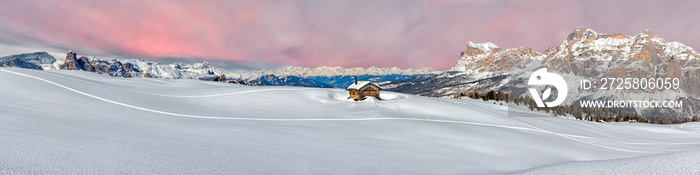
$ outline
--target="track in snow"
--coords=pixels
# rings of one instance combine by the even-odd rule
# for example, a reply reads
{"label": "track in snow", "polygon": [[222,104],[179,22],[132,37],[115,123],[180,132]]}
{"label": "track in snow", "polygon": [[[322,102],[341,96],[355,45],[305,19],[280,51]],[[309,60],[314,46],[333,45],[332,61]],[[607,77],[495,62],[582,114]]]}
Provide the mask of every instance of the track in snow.
{"label": "track in snow", "polygon": [[[45,82],[62,88],[76,93],[102,101],[125,107],[131,108],[144,111],[161,114],[181,117],[207,119],[230,120],[261,121],[285,121],[289,122],[312,121],[367,121],[390,120],[415,121],[443,123],[465,124],[470,125],[494,127],[511,129],[529,131],[544,133],[557,135],[569,139],[594,146],[618,151],[644,153],[652,153],[645,151],[640,151],[624,149],[606,146],[588,142],[573,137],[585,137],[587,136],[582,136],[563,134],[554,132],[530,125],[516,120],[516,121],[532,128],[528,128],[513,126],[491,124],[471,122],[448,120],[429,119],[417,118],[376,117],[368,118],[331,119],[321,118],[305,118],[291,119],[269,118],[254,118],[232,117],[210,116],[186,114],[175,113],[151,109],[143,107],[128,104],[107,99],[101,97],[77,90],[55,82],[34,76],[8,70],[4,69],[0,69],[0,71],[30,78]],[[209,97],[229,95],[266,91],[264,90],[256,90],[232,93],[206,95],[200,96],[178,96],[181,97]],[[301,89],[293,89],[296,90],[303,90]]]}

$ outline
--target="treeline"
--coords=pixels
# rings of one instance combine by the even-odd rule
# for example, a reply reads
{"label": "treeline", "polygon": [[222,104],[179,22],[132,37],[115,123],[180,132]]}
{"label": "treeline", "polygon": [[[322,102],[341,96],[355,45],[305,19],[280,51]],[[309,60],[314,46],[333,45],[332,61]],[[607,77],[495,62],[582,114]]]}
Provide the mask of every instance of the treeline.
{"label": "treeline", "polygon": [[245,80],[231,79],[227,79],[225,75],[223,74],[221,74],[221,75],[214,78],[213,81],[222,82],[237,84],[245,85],[249,85],[248,82],[244,81]]}
{"label": "treeline", "polygon": [[467,93],[465,92],[458,94],[455,95],[454,98],[459,98],[465,96],[474,99],[481,99],[485,101],[493,100],[498,101],[504,101],[507,103],[510,101],[507,93],[504,93],[500,91],[496,91],[492,90],[488,92],[481,94],[478,92],[469,92]]}
{"label": "treeline", "polygon": [[657,124],[675,124],[700,121],[700,116],[694,116],[690,118],[681,119],[677,118],[673,119],[653,117],[655,118],[648,118],[638,114],[633,108],[583,108],[577,105],[561,105],[554,107],[537,107],[536,102],[528,96],[524,95],[514,97],[510,97],[508,93],[504,93],[500,91],[494,91],[492,90],[486,93],[472,92],[465,92],[455,95],[454,98],[467,97],[474,99],[480,99],[485,101],[492,100],[509,102],[510,101],[517,105],[522,105],[527,106],[532,111],[536,110],[551,113],[555,116],[572,116],[579,120],[582,120],[598,122],[633,122]]}
{"label": "treeline", "polygon": [[215,77],[213,81],[224,82],[228,82],[225,80],[227,80],[224,74],[219,75],[221,76]]}

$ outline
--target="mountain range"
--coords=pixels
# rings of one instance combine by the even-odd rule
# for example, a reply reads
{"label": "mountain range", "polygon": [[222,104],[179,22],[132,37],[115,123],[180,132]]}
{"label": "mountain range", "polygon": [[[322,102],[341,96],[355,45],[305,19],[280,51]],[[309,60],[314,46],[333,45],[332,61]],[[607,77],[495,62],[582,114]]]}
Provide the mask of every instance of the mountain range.
{"label": "mountain range", "polygon": [[[156,62],[133,59],[102,59],[92,56],[79,56],[70,50],[64,60],[57,60],[44,52],[14,55],[0,58],[1,65],[37,69],[57,69],[80,70],[118,77],[146,77],[172,79],[190,79],[213,80],[225,75],[227,82],[263,86],[279,86],[330,87],[343,88],[354,81],[355,76],[362,80],[371,80],[389,91],[437,97],[448,97],[467,92],[484,92],[497,89],[517,96],[526,95],[528,76],[535,70],[544,67],[563,76],[570,87],[577,87],[580,80],[598,80],[602,78],[678,78],[681,82],[678,89],[665,91],[649,89],[645,90],[632,90],[586,91],[579,89],[570,94],[564,104],[570,105],[585,100],[606,100],[610,99],[627,100],[681,100],[686,104],[683,108],[674,110],[662,109],[632,109],[638,113],[648,116],[687,117],[700,114],[697,96],[700,97],[700,65],[698,61],[699,55],[694,49],[678,42],[668,42],[647,29],[635,36],[627,36],[620,34],[602,34],[586,28],[576,28],[565,39],[540,53],[529,47],[504,49],[493,43],[477,43],[469,42],[454,66],[446,71],[435,71],[431,69],[418,69],[380,68],[374,67],[362,68],[322,67],[315,68],[285,67],[269,70],[260,70],[243,73],[228,73],[205,62],[193,64],[161,64]],[[558,96],[556,90],[552,98]],[[537,89],[542,92],[544,88]]]}
{"label": "mountain range", "polygon": [[325,66],[314,68],[288,66],[269,70],[259,70],[243,73],[232,73],[226,74],[226,77],[237,82],[245,82],[251,85],[270,86],[268,85],[279,86],[293,86],[316,87],[327,87],[344,88],[353,83],[355,76],[362,80],[367,80],[383,84],[418,76],[429,75],[437,72],[430,68],[414,69],[407,69],[403,70],[396,67],[390,68],[380,68],[373,66],[366,68],[344,68],[339,66],[335,67],[325,67]]}
{"label": "mountain range", "polygon": [[17,67],[45,70],[78,70],[119,77],[129,78],[140,77],[171,79],[188,79],[211,80],[217,79],[224,75],[229,83],[243,84],[259,86],[296,86],[330,88],[344,88],[353,81],[356,75],[361,79],[384,83],[416,76],[433,74],[434,70],[428,68],[420,69],[409,69],[403,70],[395,67],[391,68],[378,68],[373,66],[368,68],[319,67],[315,68],[294,67],[290,66],[269,70],[258,70],[245,73],[229,73],[206,62],[191,64],[176,63],[170,64],[162,64],[157,62],[135,59],[105,59],[92,56],[80,56],[76,53],[69,51],[64,59],[57,59],[45,52],[27,53],[8,56],[0,58],[0,66]]}
{"label": "mountain range", "polygon": [[[642,109],[638,108],[632,109],[643,116],[659,116],[675,118],[697,115],[700,111],[697,97],[700,97],[700,75],[699,55],[694,49],[678,42],[669,42],[647,30],[635,36],[627,36],[620,34],[600,34],[590,29],[576,28],[566,39],[540,53],[528,47],[503,49],[492,43],[475,43],[469,42],[455,65],[447,71],[427,76],[416,77],[395,81],[384,86],[386,90],[428,96],[445,97],[467,92],[486,92],[490,90],[498,90],[518,96],[527,95],[527,81],[532,72],[546,66],[549,72],[555,72],[566,78],[569,89],[578,89],[570,93],[564,104],[570,105],[586,100],[679,100],[685,102],[681,109],[653,108]],[[678,89],[666,90],[651,89],[641,90],[583,90],[577,88],[581,80],[599,80],[603,78],[678,78],[680,82]],[[540,93],[545,89],[540,87]]]}
{"label": "mountain range", "polygon": [[339,66],[333,67],[327,67],[325,66],[312,68],[288,66],[270,70],[260,70],[243,73],[237,73],[227,74],[227,77],[230,77],[238,79],[248,79],[263,75],[288,76],[294,76],[306,78],[307,77],[327,77],[338,76],[361,75],[403,75],[432,74],[436,72],[432,69],[428,68],[416,69],[411,69],[411,68],[403,70],[397,67],[389,68],[380,68],[373,66],[366,68],[344,68]]}

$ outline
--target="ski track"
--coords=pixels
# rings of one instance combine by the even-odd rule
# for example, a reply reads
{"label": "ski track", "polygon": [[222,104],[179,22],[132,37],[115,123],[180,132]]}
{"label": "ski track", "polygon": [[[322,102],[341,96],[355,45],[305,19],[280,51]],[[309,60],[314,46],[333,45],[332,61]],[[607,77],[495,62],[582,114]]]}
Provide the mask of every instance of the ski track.
{"label": "ski track", "polygon": [[[278,118],[253,118],[231,117],[209,116],[185,114],[174,113],[146,108],[132,105],[111,100],[77,90],[52,81],[30,75],[3,69],[0,69],[0,71],[30,78],[42,81],[62,88],[82,95],[106,102],[121,106],[135,109],[149,112],[167,115],[190,118],[210,119],[227,120],[265,121],[288,121],[292,122],[297,121],[367,121],[390,120],[416,121],[429,122],[463,124],[482,126],[494,127],[511,129],[529,131],[538,132],[557,135],[569,139],[594,146],[618,151],[642,153],[654,153],[652,152],[631,150],[612,147],[587,142],[573,137],[586,137],[584,136],[579,136],[557,133],[527,124],[516,120],[518,122],[530,127],[531,128],[483,123],[461,121],[433,119],[413,118],[379,117],[367,118],[357,118],[335,119],[313,118],[282,119]],[[228,95],[243,93],[242,92],[219,94],[199,96],[187,96],[190,97],[206,97]],[[260,91],[252,90],[254,92],[258,92]],[[251,91],[244,91],[250,93]]]}
{"label": "ski track", "polygon": [[447,120],[424,119],[416,118],[407,118],[385,117],[361,118],[332,119],[316,118],[281,119],[271,118],[253,118],[231,117],[209,116],[185,114],[174,113],[146,108],[132,105],[111,100],[77,90],[55,82],[41,78],[8,70],[0,69],[0,71],[30,78],[42,81],[62,88],[82,95],[106,102],[121,106],[140,110],[150,112],[161,114],[183,117],[192,118],[210,119],[233,120],[265,121],[359,121],[382,120],[395,120],[420,121],[446,123],[452,123],[465,124],[496,127],[531,131],[542,132],[534,129],[511,126],[491,124],[471,122]]}

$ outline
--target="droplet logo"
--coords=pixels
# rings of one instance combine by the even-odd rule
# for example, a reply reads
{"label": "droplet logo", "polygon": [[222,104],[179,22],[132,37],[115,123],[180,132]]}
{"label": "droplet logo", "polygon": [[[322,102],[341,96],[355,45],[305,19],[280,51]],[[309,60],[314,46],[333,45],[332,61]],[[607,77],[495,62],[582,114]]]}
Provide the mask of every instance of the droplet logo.
{"label": "droplet logo", "polygon": [[557,97],[554,101],[548,102],[542,102],[546,99],[551,95],[551,88],[546,89],[540,97],[535,88],[528,88],[532,96],[538,107],[545,107],[552,107],[557,106],[564,102],[568,92],[568,88],[566,82],[560,75],[553,73],[548,73],[546,68],[541,68],[533,73],[530,77],[527,84],[531,86],[536,85],[550,85],[554,86],[557,90]]}

